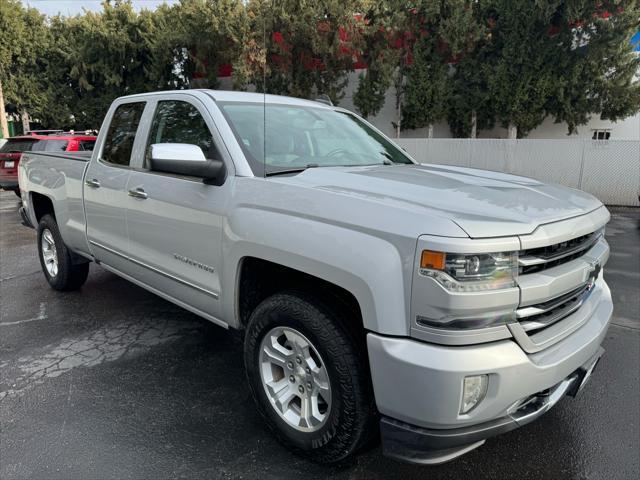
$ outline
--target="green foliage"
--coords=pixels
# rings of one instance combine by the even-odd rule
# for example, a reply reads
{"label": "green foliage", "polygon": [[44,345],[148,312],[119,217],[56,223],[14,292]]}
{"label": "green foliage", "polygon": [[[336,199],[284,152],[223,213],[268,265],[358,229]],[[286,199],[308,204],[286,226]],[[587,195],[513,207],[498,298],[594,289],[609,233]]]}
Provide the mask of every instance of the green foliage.
{"label": "green foliage", "polygon": [[405,41],[404,33],[410,30],[410,24],[411,14],[406,1],[402,0],[365,1],[363,18],[358,27],[361,34],[361,58],[368,68],[358,76],[360,80],[352,101],[359,112],[363,117],[375,116],[384,105],[387,90],[393,85],[397,87],[397,102],[400,101],[401,89],[412,43]]}
{"label": "green foliage", "polygon": [[453,93],[452,74],[454,70],[450,65],[472,52],[483,31],[474,8],[477,3],[469,0],[450,0],[442,2],[434,2],[427,0],[412,2],[393,0],[385,0],[370,4],[365,16],[365,41],[369,54],[365,54],[365,60],[369,67],[362,77],[354,98],[354,104],[363,115],[377,114],[384,102],[384,92],[392,83],[396,91],[396,106],[401,112],[403,129],[421,128],[446,118]]}
{"label": "green foliage", "polygon": [[424,127],[446,119],[455,136],[469,136],[472,116],[476,116],[478,130],[514,124],[522,137],[548,117],[567,124],[570,133],[594,114],[616,121],[640,111],[640,83],[633,80],[640,67],[640,57],[632,51],[629,38],[640,29],[640,6],[637,0],[377,0],[187,0],[138,13],[128,0],[104,0],[101,12],[47,18],[17,0],[0,0],[0,76],[6,101],[52,127],[98,128],[109,103],[118,96],[153,90],[219,86],[219,67],[231,64],[235,90],[254,86],[257,90],[308,98],[326,94],[337,104],[344,96],[348,76],[357,60],[369,66],[361,72],[352,102],[364,117],[378,114],[391,87],[396,91],[395,105],[403,129]]}
{"label": "green foliage", "polygon": [[16,105],[20,110],[25,110],[39,114],[46,113],[47,99],[46,88],[48,81],[46,73],[48,63],[42,56],[42,52],[47,50],[51,41],[51,37],[45,23],[44,17],[36,9],[23,7],[19,0],[0,0],[0,30],[2,37],[0,44],[0,80],[3,86],[5,102]]}
{"label": "green foliage", "polygon": [[552,22],[556,30],[554,35],[556,55],[553,63],[555,79],[555,90],[548,100],[545,110],[559,122],[567,122],[570,134],[580,125],[587,123],[591,114],[598,113],[602,118],[614,121],[635,114],[640,108],[640,82],[633,83],[633,79],[640,71],[640,56],[632,51],[631,36],[640,29],[640,4],[632,1],[607,1],[600,4],[583,0],[568,1],[554,12]]}
{"label": "green foliage", "polygon": [[63,68],[58,72],[61,76],[60,80],[72,91],[67,99],[76,124],[81,127],[95,127],[97,119],[101,119],[112,101],[119,96],[145,92],[149,89],[145,67],[149,63],[151,55],[149,46],[145,39],[152,30],[153,24],[148,14],[137,14],[128,0],[117,0],[113,2],[103,1],[103,11],[99,13],[90,12],[70,18],[57,17],[52,20],[52,27],[56,33],[56,53]]}
{"label": "green foliage", "polygon": [[402,121],[401,125],[403,129],[417,129],[431,125],[440,120],[445,118],[449,102],[450,86],[448,71],[448,66],[436,50],[435,42],[428,36],[419,41],[414,50],[414,62],[408,70],[402,112]]}
{"label": "green foliage", "polygon": [[[239,64],[238,59],[242,58],[241,49],[248,38],[249,28],[246,10],[241,0],[183,0],[179,3],[171,6],[163,5],[153,15],[155,29],[145,38],[151,49],[152,61],[148,72],[152,81],[159,88],[179,88],[191,86],[193,77],[199,78],[198,87],[215,88],[219,86],[218,77],[219,67],[224,64]],[[236,79],[237,86],[242,87],[247,80],[242,76]],[[238,74],[243,70],[239,67]]]}
{"label": "green foliage", "polygon": [[640,66],[640,58],[631,51],[630,37],[640,28],[640,9],[636,1],[544,0],[479,0],[476,9],[479,21],[486,25],[486,34],[460,63],[454,76],[454,96],[448,116],[453,134],[463,135],[469,132],[471,111],[478,112],[478,128],[489,128],[495,123],[517,126],[518,137],[522,137],[542,123],[545,117],[552,116],[556,122],[567,122],[569,134],[579,125],[586,124],[593,113],[600,113],[602,117],[616,120],[631,115],[640,110],[640,84],[632,81]]}

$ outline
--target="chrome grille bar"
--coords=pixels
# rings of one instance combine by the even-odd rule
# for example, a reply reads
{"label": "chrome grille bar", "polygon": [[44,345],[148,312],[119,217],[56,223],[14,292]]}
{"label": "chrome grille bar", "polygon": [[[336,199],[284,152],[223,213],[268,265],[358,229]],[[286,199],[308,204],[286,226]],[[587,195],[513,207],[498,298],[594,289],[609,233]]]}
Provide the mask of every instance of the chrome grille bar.
{"label": "chrome grille bar", "polygon": [[516,310],[516,316],[525,332],[529,332],[545,328],[559,321],[573,313],[579,309],[588,297],[594,285],[594,280],[589,282],[570,292],[540,304],[523,308]]}
{"label": "chrome grille bar", "polygon": [[579,257],[594,245],[600,238],[602,234],[599,230],[590,234],[558,244],[552,245],[545,247],[521,251],[518,260],[521,274],[525,274],[543,270],[547,268],[561,264]]}

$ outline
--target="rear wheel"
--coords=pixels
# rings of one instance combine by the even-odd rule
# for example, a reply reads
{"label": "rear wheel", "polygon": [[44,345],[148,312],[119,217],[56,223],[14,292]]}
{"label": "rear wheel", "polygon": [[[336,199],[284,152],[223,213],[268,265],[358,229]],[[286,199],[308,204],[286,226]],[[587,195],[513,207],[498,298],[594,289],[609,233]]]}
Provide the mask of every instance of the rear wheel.
{"label": "rear wheel", "polygon": [[71,253],[66,246],[63,241],[54,217],[50,215],[44,215],[40,221],[37,231],[39,258],[44,275],[51,287],[57,290],[66,291],[79,289],[85,282],[87,278],[89,269],[89,262],[75,263],[74,265]]}
{"label": "rear wheel", "polygon": [[333,463],[346,458],[368,442],[375,431],[376,411],[371,390],[366,357],[341,322],[350,321],[327,304],[305,293],[287,292],[274,295],[263,301],[251,315],[245,338],[245,365],[251,391],[266,422],[282,443],[297,452],[323,463]]}

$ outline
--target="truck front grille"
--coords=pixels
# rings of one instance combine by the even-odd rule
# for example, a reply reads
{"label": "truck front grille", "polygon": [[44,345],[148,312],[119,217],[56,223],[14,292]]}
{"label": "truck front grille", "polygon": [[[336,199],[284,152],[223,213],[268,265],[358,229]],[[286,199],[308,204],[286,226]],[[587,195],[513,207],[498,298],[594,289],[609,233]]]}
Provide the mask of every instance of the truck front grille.
{"label": "truck front grille", "polygon": [[567,293],[538,304],[521,308],[516,311],[516,316],[522,328],[529,334],[548,327],[572,314],[580,308],[591,292],[596,281],[593,279],[585,284]]}
{"label": "truck front grille", "polygon": [[601,230],[563,242],[543,247],[525,250],[519,252],[519,274],[523,275],[537,272],[563,264],[580,257],[596,243],[602,234]]}

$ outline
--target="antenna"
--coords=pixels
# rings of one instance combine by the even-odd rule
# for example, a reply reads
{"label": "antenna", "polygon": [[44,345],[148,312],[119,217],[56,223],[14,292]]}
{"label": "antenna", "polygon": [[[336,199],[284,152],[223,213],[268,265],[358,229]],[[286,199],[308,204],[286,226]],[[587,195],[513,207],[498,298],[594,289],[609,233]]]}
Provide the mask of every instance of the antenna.
{"label": "antenna", "polygon": [[316,102],[325,104],[331,106],[333,106],[333,104],[330,98],[327,94],[322,94],[315,99]]}

